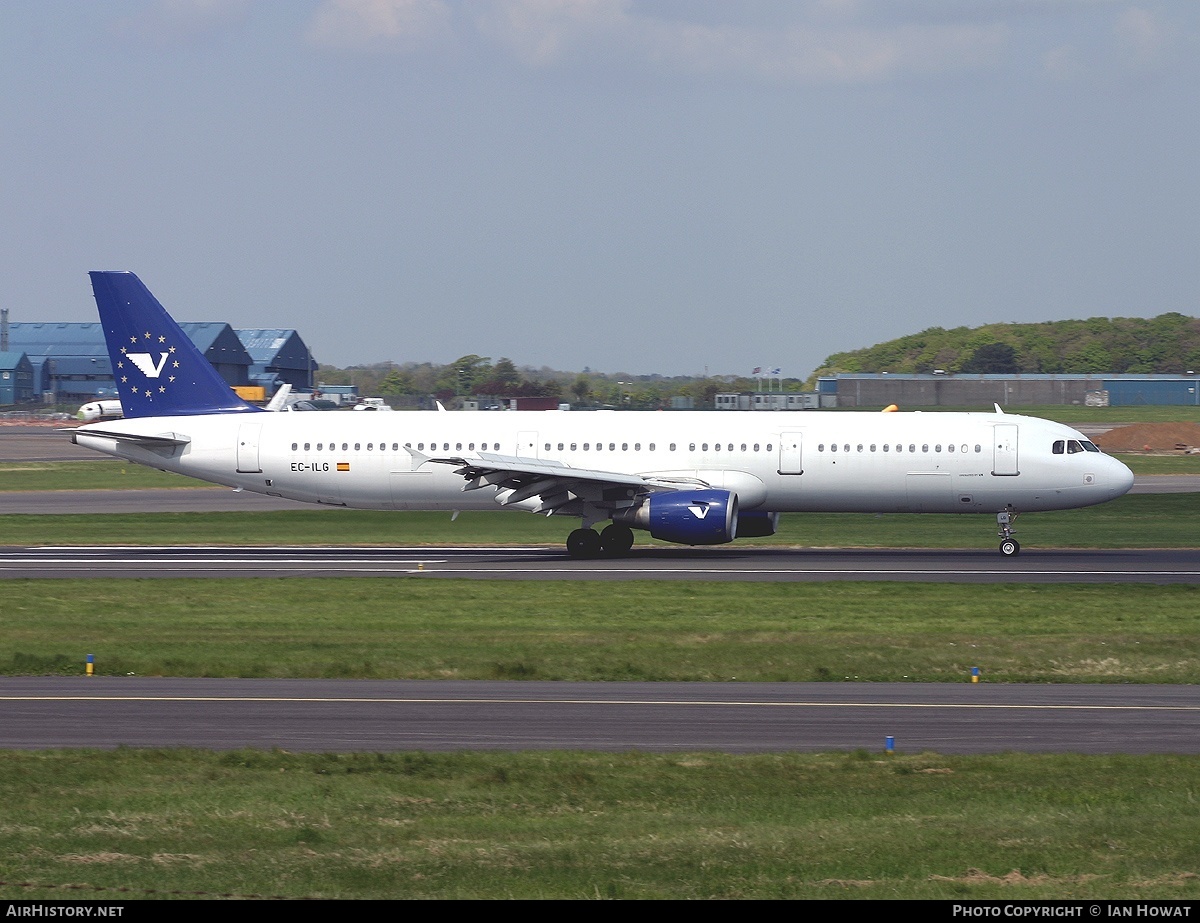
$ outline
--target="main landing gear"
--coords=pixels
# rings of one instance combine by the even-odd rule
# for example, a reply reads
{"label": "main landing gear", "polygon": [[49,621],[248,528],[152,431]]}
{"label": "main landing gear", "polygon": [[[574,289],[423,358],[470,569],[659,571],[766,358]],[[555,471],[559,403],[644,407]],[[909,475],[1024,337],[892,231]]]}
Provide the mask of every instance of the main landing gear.
{"label": "main landing gear", "polygon": [[595,558],[602,555],[617,556],[625,554],[632,548],[634,537],[632,529],[623,525],[613,523],[606,526],[599,534],[590,528],[576,529],[569,534],[566,541],[567,552],[572,558],[581,559]]}
{"label": "main landing gear", "polygon": [[1020,544],[1012,536],[1015,531],[1012,526],[1016,519],[1018,514],[1010,508],[997,513],[998,533],[1001,539],[999,547],[1000,553],[1007,557],[1016,556],[1020,551]]}

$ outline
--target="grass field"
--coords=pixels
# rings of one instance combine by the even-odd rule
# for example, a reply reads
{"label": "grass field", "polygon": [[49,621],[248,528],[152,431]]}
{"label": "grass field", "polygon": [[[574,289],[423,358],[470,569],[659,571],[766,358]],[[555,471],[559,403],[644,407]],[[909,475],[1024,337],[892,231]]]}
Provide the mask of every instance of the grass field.
{"label": "grass field", "polygon": [[[0,515],[0,532],[9,544],[40,545],[85,544],[354,545],[393,546],[456,544],[546,544],[560,547],[574,521],[515,512],[464,512],[455,519],[448,513],[377,512],[298,506],[293,510],[248,513],[232,512],[101,515]],[[1028,553],[1040,548],[1196,547],[1200,542],[1200,493],[1131,494],[1110,503],[1079,510],[1028,514],[1017,520],[1018,537]],[[784,514],[778,534],[767,538],[739,540],[732,548],[778,545],[803,548],[858,547],[896,548],[901,547],[995,549],[997,542],[994,517],[988,515],[854,514]],[[639,531],[636,546],[678,547],[657,543]]]}
{"label": "grass field", "polygon": [[1,753],[0,898],[129,900],[182,898],[535,899],[1186,899],[1200,899],[1200,850],[1194,801],[1200,788],[1200,762],[1191,758],[1001,755],[982,757],[853,753],[810,755],[511,753],[303,754],[126,749],[106,752]]}
{"label": "grass field", "polygon": [[716,681],[967,681],[974,666],[991,682],[1200,682],[1199,588],[1184,586],[949,585],[896,583],[756,584],[674,581],[594,582],[445,580],[414,578],[331,578],[104,580],[5,580],[4,631],[0,638],[0,672],[11,675],[80,673],[90,653],[100,674],[235,677]]}

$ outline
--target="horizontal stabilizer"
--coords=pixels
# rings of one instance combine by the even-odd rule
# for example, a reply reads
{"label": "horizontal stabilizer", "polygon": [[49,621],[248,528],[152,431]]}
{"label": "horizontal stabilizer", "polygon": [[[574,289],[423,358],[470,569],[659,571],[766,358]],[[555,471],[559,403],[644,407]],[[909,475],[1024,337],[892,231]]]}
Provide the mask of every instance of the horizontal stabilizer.
{"label": "horizontal stabilizer", "polygon": [[191,442],[191,437],[170,433],[151,435],[111,431],[89,428],[73,430],[72,443],[79,444],[79,436],[87,437],[91,436],[116,440],[122,442],[138,445],[148,448],[162,448],[187,445]]}

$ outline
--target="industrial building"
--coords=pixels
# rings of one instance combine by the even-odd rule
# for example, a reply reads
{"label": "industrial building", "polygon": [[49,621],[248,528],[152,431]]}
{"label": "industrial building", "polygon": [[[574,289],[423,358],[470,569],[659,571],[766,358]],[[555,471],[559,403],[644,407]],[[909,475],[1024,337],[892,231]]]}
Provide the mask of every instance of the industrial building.
{"label": "industrial building", "polygon": [[818,386],[822,407],[834,405],[841,408],[880,407],[895,404],[904,409],[919,407],[962,407],[999,405],[1004,408],[1037,405],[1069,404],[1100,406],[1175,405],[1200,406],[1200,375],[1085,374],[954,374],[936,372],[928,374],[847,373],[819,379]]}
{"label": "industrial building", "polygon": [[273,394],[281,384],[290,384],[294,392],[312,392],[318,365],[296,330],[271,328],[267,329],[238,329],[236,333],[252,362],[249,371],[249,380],[251,384],[263,387],[267,395]]}
{"label": "industrial building", "polygon": [[32,364],[24,352],[5,351],[0,353],[0,406],[28,403],[34,399]]}
{"label": "industrial building", "polygon": [[820,405],[818,392],[730,392],[715,394],[714,405],[716,410],[759,410],[764,411],[787,410],[804,410],[817,409]]}
{"label": "industrial building", "polygon": [[[102,399],[117,399],[115,382],[102,327],[99,323],[9,323],[8,328],[9,352],[29,357],[32,396],[10,400],[0,399],[0,403],[19,403],[30,400],[45,403],[82,403]],[[295,330],[257,330],[235,331],[228,323],[181,323],[180,327],[231,386],[239,390],[259,384],[268,399],[281,382],[290,382],[295,390],[311,390],[316,361]]]}

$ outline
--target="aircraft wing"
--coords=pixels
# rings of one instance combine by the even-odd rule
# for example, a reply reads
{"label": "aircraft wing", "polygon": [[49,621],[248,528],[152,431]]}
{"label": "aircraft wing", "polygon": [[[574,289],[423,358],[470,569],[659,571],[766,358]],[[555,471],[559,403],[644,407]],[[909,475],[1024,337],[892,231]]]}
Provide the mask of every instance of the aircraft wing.
{"label": "aircraft wing", "polygon": [[555,460],[482,453],[472,457],[423,457],[414,452],[421,462],[456,465],[455,473],[465,478],[464,491],[494,487],[497,491],[497,502],[504,506],[521,503],[524,508],[548,515],[558,512],[570,512],[572,506],[582,503],[619,508],[649,494],[707,485],[696,478],[660,478],[600,470],[576,468]]}

